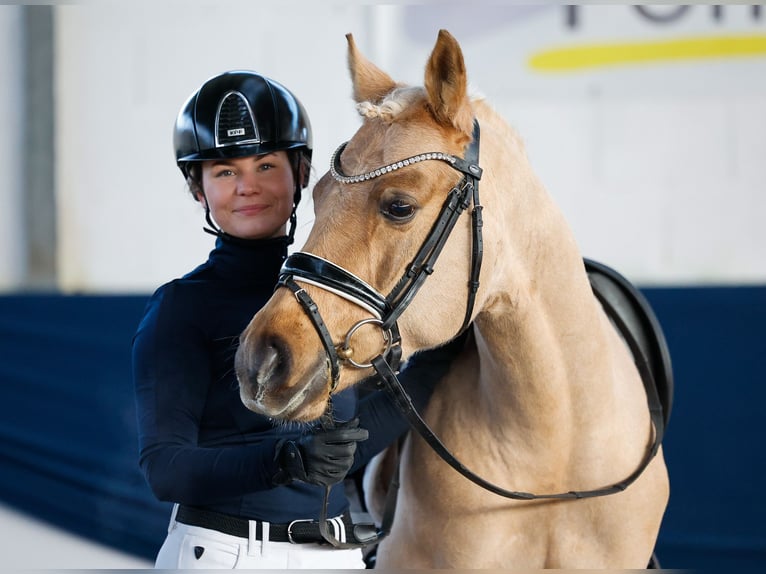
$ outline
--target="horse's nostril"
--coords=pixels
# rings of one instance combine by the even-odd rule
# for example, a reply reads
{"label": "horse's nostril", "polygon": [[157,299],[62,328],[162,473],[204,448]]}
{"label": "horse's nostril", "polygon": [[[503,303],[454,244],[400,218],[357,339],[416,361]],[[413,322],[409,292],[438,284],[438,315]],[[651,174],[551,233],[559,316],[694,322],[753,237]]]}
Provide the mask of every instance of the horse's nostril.
{"label": "horse's nostril", "polygon": [[262,386],[275,387],[281,386],[287,373],[289,361],[289,352],[281,339],[274,338],[268,340],[256,353],[255,361],[251,365],[250,373],[249,374],[252,381],[256,382]]}

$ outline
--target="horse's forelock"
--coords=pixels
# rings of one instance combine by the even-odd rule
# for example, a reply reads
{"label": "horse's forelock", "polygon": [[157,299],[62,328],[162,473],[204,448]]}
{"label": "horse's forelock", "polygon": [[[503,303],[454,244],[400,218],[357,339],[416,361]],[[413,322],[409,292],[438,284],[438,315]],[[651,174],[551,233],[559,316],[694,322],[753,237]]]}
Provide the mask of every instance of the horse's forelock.
{"label": "horse's forelock", "polygon": [[401,87],[393,90],[378,104],[368,101],[361,102],[357,104],[357,110],[362,117],[369,118],[379,118],[386,122],[391,122],[413,103],[416,100],[423,97],[423,92],[422,88],[412,87]]}
{"label": "horse's forelock", "polygon": [[[376,103],[369,101],[365,101],[358,103],[356,107],[359,114],[365,118],[378,118],[387,123],[391,122],[416,101],[425,95],[422,87],[403,86],[405,87],[399,87],[390,92],[380,103]],[[469,86],[469,98],[473,101],[485,101],[485,96],[474,86]]]}

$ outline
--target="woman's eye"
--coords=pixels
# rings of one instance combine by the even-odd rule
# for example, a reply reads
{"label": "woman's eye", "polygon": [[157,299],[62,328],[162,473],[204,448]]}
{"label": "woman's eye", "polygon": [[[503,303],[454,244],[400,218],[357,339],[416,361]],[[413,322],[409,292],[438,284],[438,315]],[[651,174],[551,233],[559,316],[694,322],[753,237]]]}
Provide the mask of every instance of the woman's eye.
{"label": "woman's eye", "polygon": [[233,171],[229,169],[223,169],[218,172],[217,171],[216,177],[228,177],[234,175]]}
{"label": "woman's eye", "polygon": [[395,199],[384,208],[383,213],[388,218],[399,221],[403,221],[411,218],[415,212],[415,208],[409,201],[399,198],[401,199]]}

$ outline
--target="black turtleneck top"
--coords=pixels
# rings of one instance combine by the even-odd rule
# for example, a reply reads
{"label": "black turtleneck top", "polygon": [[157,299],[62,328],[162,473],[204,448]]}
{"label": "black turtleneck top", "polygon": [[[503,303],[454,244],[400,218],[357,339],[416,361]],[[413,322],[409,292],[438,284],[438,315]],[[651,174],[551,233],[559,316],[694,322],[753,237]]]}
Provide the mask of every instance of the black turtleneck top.
{"label": "black turtleneck top", "polygon": [[[273,487],[271,478],[276,474],[275,445],[279,439],[298,437],[306,429],[297,425],[274,424],[270,419],[248,410],[241,402],[233,364],[240,333],[271,296],[288,247],[284,238],[256,241],[218,239],[207,261],[185,276],[161,286],[150,299],[133,341],[133,372],[138,414],[140,466],[155,496],[161,500],[197,506],[232,515],[278,523],[318,517],[325,491],[320,487],[298,482],[285,486]],[[356,389],[348,389],[333,397],[333,407],[337,420],[347,420],[359,415],[361,426],[369,430],[370,438],[358,445],[353,473],[407,430],[407,422],[381,390],[358,400]],[[451,357],[449,352],[429,352],[427,360],[412,359],[400,378],[417,406],[424,406],[436,381],[445,373]],[[343,482],[332,488],[327,516],[336,516],[348,509]]]}

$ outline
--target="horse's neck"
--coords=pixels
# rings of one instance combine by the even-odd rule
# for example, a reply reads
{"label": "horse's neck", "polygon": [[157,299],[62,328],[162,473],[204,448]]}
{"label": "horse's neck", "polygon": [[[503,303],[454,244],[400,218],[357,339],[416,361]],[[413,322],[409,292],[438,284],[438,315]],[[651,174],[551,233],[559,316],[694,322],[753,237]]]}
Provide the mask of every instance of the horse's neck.
{"label": "horse's neck", "polygon": [[[524,421],[527,416],[537,421],[547,418],[554,422],[569,414],[566,409],[582,411],[587,406],[582,387],[587,382],[590,392],[598,392],[614,378],[612,353],[616,337],[591,290],[577,242],[563,214],[539,181],[527,161],[521,140],[500,121],[486,120],[487,132],[486,160],[493,166],[494,179],[485,188],[495,209],[485,209],[485,229],[503,230],[487,238],[485,251],[491,276],[481,279],[489,294],[475,323],[481,366],[480,384],[485,387],[498,387],[483,396],[513,395],[513,400],[496,403],[514,410],[514,420]],[[505,150],[503,154],[492,155],[493,150]]]}
{"label": "horse's neck", "polygon": [[[651,431],[643,388],[629,353],[593,295],[585,272],[576,271],[569,282],[542,274],[535,289],[516,299],[502,294],[477,317],[474,330],[478,357],[478,393],[474,390],[475,400],[461,407],[463,420],[486,421],[488,435],[504,438],[493,442],[496,449],[502,449],[501,458],[516,472],[530,468],[531,476],[519,477],[519,484],[533,492],[548,490],[589,489],[623,480],[636,467],[649,443]],[[543,477],[551,482],[536,483]]]}
{"label": "horse's neck", "polygon": [[498,272],[490,287],[492,293],[475,322],[477,346],[480,358],[480,385],[484,389],[485,405],[496,413],[500,408],[509,411],[505,419],[523,431],[546,434],[554,441],[557,429],[579,427],[587,434],[587,420],[604,425],[604,412],[609,412],[619,393],[620,379],[633,375],[629,357],[591,290],[579,249],[563,216],[541,188],[524,218],[515,215],[513,222],[504,222],[517,236],[511,239],[512,245],[527,245],[527,255],[501,247],[495,250],[502,259],[495,267]]}
{"label": "horse's neck", "polygon": [[493,387],[493,393],[513,393],[514,399],[505,404],[522,414],[527,411],[539,421],[541,416],[539,404],[547,404],[547,413],[554,421],[561,415],[555,408],[566,408],[570,400],[575,402],[579,384],[583,376],[583,364],[589,367],[589,379],[599,369],[608,369],[609,365],[603,360],[604,346],[608,344],[608,336],[586,279],[576,275],[571,283],[556,285],[544,285],[545,279],[536,280],[534,290],[521,294],[499,294],[477,319],[476,326],[477,346],[480,354],[482,387]]}

